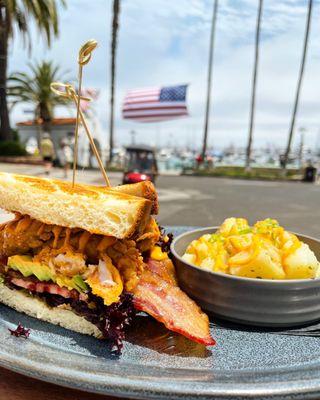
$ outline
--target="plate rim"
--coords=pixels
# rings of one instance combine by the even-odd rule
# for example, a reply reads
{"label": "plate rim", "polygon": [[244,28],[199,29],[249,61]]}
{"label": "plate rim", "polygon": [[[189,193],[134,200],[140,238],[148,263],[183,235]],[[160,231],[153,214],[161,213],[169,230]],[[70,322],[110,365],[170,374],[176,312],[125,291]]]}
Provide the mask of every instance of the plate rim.
{"label": "plate rim", "polygon": [[[290,381],[289,386],[283,386],[283,382],[277,382],[273,388],[267,388],[270,382],[245,384],[246,387],[239,389],[239,384],[234,384],[233,387],[212,387],[204,388],[200,394],[195,388],[189,387],[187,389],[174,387],[174,392],[169,381],[163,381],[161,390],[153,380],[149,382],[146,390],[146,382],[127,379],[118,376],[119,383],[108,382],[106,386],[97,386],[96,390],[92,386],[87,387],[82,384],[80,379],[70,380],[70,375],[63,378],[54,378],[54,373],[45,374],[39,371],[44,370],[39,367],[30,372],[26,363],[24,367],[13,364],[10,361],[6,362],[0,359],[0,366],[6,369],[40,381],[61,386],[67,388],[79,390],[84,392],[117,397],[125,396],[126,398],[157,399],[163,398],[170,395],[170,399],[178,399],[182,398],[195,399],[212,399],[212,395],[217,400],[223,400],[227,399],[232,400],[247,399],[249,397],[255,399],[291,399],[305,399],[310,398],[320,393],[320,377],[316,379],[310,380],[308,385],[298,385],[306,380],[305,379]],[[111,377],[106,374],[106,378]],[[189,382],[189,386],[194,382]],[[94,382],[88,383],[92,385]]]}

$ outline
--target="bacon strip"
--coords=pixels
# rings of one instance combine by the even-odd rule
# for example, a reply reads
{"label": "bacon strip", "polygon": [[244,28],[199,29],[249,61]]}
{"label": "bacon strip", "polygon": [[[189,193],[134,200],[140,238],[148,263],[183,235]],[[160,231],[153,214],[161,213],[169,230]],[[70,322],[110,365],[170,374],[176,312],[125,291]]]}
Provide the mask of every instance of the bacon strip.
{"label": "bacon strip", "polygon": [[162,261],[159,261],[149,258],[147,262],[147,269],[155,275],[157,275],[164,280],[174,286],[178,286],[176,278],[175,269],[175,268],[171,260],[168,258]]}
{"label": "bacon strip", "polygon": [[170,330],[177,332],[194,341],[207,346],[216,344],[210,333],[208,316],[177,286],[174,274],[174,268],[172,263],[169,259],[164,261],[158,261],[149,259],[147,264],[148,268],[143,273],[138,284],[134,290],[134,304],[136,309],[147,313],[166,326]]}

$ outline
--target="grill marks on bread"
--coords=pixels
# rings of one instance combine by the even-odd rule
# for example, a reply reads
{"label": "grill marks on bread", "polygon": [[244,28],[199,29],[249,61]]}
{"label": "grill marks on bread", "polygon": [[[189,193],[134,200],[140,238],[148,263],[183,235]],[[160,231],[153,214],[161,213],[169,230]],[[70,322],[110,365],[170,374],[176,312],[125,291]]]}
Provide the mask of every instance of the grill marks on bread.
{"label": "grill marks on bread", "polygon": [[0,207],[11,212],[18,212],[49,225],[54,224],[70,228],[80,228],[95,234],[113,236],[119,239],[129,238],[134,234],[143,231],[150,217],[152,202],[146,199],[122,193],[118,190],[102,187],[78,184],[72,188],[71,183],[62,181],[4,173],[0,173]]}

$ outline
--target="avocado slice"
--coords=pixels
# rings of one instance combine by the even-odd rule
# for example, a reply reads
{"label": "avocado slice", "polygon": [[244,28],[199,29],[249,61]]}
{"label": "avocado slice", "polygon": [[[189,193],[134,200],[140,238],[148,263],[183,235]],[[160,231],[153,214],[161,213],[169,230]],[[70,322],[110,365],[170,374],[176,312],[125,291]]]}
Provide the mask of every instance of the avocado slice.
{"label": "avocado slice", "polygon": [[79,275],[77,275],[73,277],[72,280],[74,284],[76,289],[78,289],[80,291],[88,291],[88,285],[84,282],[83,278]]}
{"label": "avocado slice", "polygon": [[16,255],[8,258],[8,263],[7,263],[9,267],[22,273],[26,277],[34,275],[41,281],[48,281],[52,280],[55,281],[54,276],[52,272],[49,267],[38,262],[33,261],[31,256],[21,255]]}
{"label": "avocado slice", "polygon": [[28,277],[34,275],[41,281],[52,281],[56,283],[61,287],[66,287],[70,290],[75,289],[80,292],[83,292],[89,290],[87,285],[79,274],[71,278],[60,275],[55,275],[49,266],[40,263],[33,260],[31,256],[25,255],[16,255],[8,258],[8,262],[7,265],[12,269],[20,272],[24,277]]}
{"label": "avocado slice", "polygon": [[77,275],[71,278],[72,277],[67,277],[60,275],[59,275],[55,277],[55,282],[61,287],[65,287],[69,289],[70,290],[75,289],[80,292],[88,291],[88,287],[80,275]]}

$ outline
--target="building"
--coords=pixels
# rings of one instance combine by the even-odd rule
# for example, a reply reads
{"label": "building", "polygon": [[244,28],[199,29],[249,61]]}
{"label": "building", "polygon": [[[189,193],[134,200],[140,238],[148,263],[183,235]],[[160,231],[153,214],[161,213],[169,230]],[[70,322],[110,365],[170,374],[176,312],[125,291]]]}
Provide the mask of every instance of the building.
{"label": "building", "polygon": [[[67,138],[71,139],[74,134],[76,118],[55,118],[52,122],[51,133],[51,137],[55,147],[57,149],[61,140],[62,139]],[[37,121],[33,120],[27,120],[29,121],[18,122],[16,125],[21,143],[27,146],[30,143],[36,143],[37,138],[41,131],[41,125]]]}
{"label": "building", "polygon": [[[69,139],[71,146],[73,142],[75,128],[76,118],[53,118],[51,125],[51,136],[56,152],[58,149],[62,138],[63,139]],[[27,150],[33,153],[37,146],[37,139],[41,132],[41,126],[36,120],[31,120],[27,121],[19,122],[16,125],[21,143],[25,145]],[[89,142],[83,127],[80,124],[79,129],[78,156],[78,165],[85,167],[89,166],[98,167],[98,164],[90,148]],[[101,145],[102,133],[100,128],[99,121],[95,118],[88,118],[87,123],[92,134],[96,145],[104,163],[108,152],[108,147],[104,148]]]}

